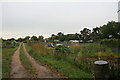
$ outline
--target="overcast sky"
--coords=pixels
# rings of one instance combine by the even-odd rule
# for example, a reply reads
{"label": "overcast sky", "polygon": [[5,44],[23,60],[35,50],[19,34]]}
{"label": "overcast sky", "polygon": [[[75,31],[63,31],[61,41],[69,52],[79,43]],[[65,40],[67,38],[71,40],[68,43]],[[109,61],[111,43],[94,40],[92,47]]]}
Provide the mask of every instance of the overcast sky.
{"label": "overcast sky", "polygon": [[74,33],[78,32],[84,28],[85,27],[91,29],[94,27],[98,26],[98,27],[102,25],[107,23],[109,21],[117,21],[118,19],[118,13],[117,15],[118,7],[118,3],[116,2],[4,2],[0,8],[0,15],[2,15],[2,37],[5,38],[10,38],[12,37],[16,38],[20,37],[24,37],[28,35],[30,36],[34,35],[39,36],[37,35],[42,35],[45,37],[49,37],[52,33],[56,34],[60,31],[64,32],[65,33]]}

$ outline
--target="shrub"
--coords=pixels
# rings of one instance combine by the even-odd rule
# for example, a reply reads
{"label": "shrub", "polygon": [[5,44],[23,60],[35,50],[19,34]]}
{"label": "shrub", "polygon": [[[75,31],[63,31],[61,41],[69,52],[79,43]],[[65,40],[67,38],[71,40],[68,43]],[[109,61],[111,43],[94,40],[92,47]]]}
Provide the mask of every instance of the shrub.
{"label": "shrub", "polygon": [[118,39],[103,39],[99,42],[102,44],[106,45],[110,47],[120,47],[120,40]]}

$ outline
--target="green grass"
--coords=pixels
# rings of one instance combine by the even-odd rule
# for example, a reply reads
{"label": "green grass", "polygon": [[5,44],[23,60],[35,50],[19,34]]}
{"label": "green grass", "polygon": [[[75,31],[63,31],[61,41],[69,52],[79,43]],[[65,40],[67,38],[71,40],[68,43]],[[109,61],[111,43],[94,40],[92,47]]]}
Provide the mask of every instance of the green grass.
{"label": "green grass", "polygon": [[2,77],[5,78],[9,78],[10,72],[11,66],[10,68],[11,64],[11,58],[17,48],[18,47],[14,48],[3,48],[2,51]]}
{"label": "green grass", "polygon": [[41,62],[46,64],[59,72],[66,76],[70,78],[92,78],[93,77],[92,74],[86,72],[81,69],[80,69],[74,65],[70,63],[69,62],[62,59],[58,59],[53,56],[47,55],[42,55],[36,52],[36,50],[31,50],[30,47],[26,46],[27,49],[30,55],[35,58],[38,62]]}
{"label": "green grass", "polygon": [[75,52],[77,52],[74,54],[77,54],[81,56],[112,56],[116,55],[112,53],[114,52],[108,47],[104,45],[100,45],[99,43],[89,43],[85,44],[80,44],[80,46],[79,47],[71,48],[70,49],[74,51]]}
{"label": "green grass", "polygon": [[28,72],[29,76],[30,77],[34,77],[36,73],[31,64],[24,53],[23,48],[23,46],[21,46],[20,51],[20,58],[21,62]]}
{"label": "green grass", "polygon": [[[46,64],[54,69],[58,70],[57,71],[70,78],[92,78],[94,77],[93,72],[94,74],[94,67],[93,63],[97,60],[104,60],[109,62],[110,68],[109,66],[110,70],[110,75],[112,75],[119,72],[117,69],[119,68],[115,65],[118,65],[115,63],[118,63],[116,58],[114,58],[115,54],[112,50],[112,49],[105,45],[102,45],[98,43],[88,43],[84,44],[70,45],[70,53],[66,54],[66,53],[59,52],[59,53],[53,49],[46,47],[43,48],[41,45],[34,43],[32,43],[31,46],[26,46],[27,49],[30,55],[34,57],[38,62],[42,62]],[[42,50],[48,50],[46,51],[40,51]],[[113,75],[116,77],[117,77],[117,75]],[[46,52],[48,53],[45,53]]]}
{"label": "green grass", "polygon": [[2,49],[0,45],[0,80],[2,77]]}

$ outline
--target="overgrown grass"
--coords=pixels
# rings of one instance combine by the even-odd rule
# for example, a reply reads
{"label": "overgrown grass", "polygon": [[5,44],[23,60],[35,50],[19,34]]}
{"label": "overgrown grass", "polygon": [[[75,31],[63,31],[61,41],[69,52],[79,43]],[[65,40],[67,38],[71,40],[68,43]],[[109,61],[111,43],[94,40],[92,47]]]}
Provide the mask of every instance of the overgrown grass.
{"label": "overgrown grass", "polygon": [[88,43],[86,44],[80,44],[80,45],[76,47],[75,45],[73,46],[72,44],[73,47],[70,46],[70,49],[75,53],[73,54],[78,54],[78,56],[114,56],[114,55],[111,49],[106,46],[102,45],[101,45],[98,43]]}
{"label": "overgrown grass", "polygon": [[114,39],[103,39],[99,42],[103,45],[107,45],[106,46],[110,47],[115,54],[116,56],[120,56],[120,39],[116,39],[112,38]]}
{"label": "overgrown grass", "polygon": [[0,80],[2,77],[2,49],[0,45]]}
{"label": "overgrown grass", "polygon": [[[94,65],[93,63],[97,60],[104,60],[109,62],[110,67],[111,77],[115,77],[115,76],[117,77],[116,73],[119,73],[118,69],[119,71],[119,69],[117,65],[118,61],[117,60],[119,59],[115,58],[115,54],[112,50],[112,49],[104,45],[102,45],[98,43],[87,43],[87,44],[71,45],[70,48],[71,49],[73,53],[68,55],[65,59],[71,63],[75,65],[84,71],[89,72],[92,74],[94,71]],[[115,74],[114,76],[112,75]]]}
{"label": "overgrown grass", "polygon": [[53,56],[49,55],[44,55],[39,53],[34,49],[31,48],[27,46],[26,47],[30,55],[35,58],[38,62],[42,62],[46,64],[54,69],[55,69],[59,72],[70,78],[92,78],[93,77],[92,74],[85,72],[81,69],[80,69],[74,65],[70,63],[69,62],[62,59],[58,59]]}
{"label": "overgrown grass", "polygon": [[35,77],[36,73],[36,72],[33,68],[31,64],[24,53],[23,48],[23,46],[21,46],[20,51],[20,58],[21,62],[28,72],[29,77],[33,77],[31,78]]}
{"label": "overgrown grass", "polygon": [[[30,55],[34,57],[37,61],[42,62],[50,66],[54,69],[55,69],[59,72],[70,78],[88,78],[93,77],[94,71],[94,61],[99,60],[105,60],[109,62],[110,68],[109,66],[110,70],[110,77],[118,77],[119,70],[120,68],[117,66],[118,60],[115,56],[114,52],[108,47],[104,45],[100,45],[99,43],[95,43],[79,44],[71,45],[69,46],[70,50],[70,53],[56,53],[58,52],[54,50],[56,49],[51,49],[46,47],[43,47],[42,45],[42,49],[38,49],[41,47],[38,48],[39,44],[33,44],[35,43],[31,44],[31,46],[26,46],[28,51],[29,51]],[[46,51],[42,51],[43,49],[43,48],[46,48],[43,50],[48,50]],[[47,53],[40,53],[42,52],[46,52]]]}
{"label": "overgrown grass", "polygon": [[15,48],[2,48],[2,77],[5,78],[9,78],[10,76],[11,62],[11,58],[15,51],[16,51],[17,47]]}

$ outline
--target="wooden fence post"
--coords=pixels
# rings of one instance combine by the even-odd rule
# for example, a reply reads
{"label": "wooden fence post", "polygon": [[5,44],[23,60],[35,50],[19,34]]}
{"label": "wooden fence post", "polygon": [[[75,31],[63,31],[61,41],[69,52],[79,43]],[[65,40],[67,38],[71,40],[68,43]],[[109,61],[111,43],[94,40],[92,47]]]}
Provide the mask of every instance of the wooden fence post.
{"label": "wooden fence post", "polygon": [[107,61],[99,60],[100,61],[95,61],[94,64],[94,70],[95,80],[108,80],[109,78],[109,63]]}

